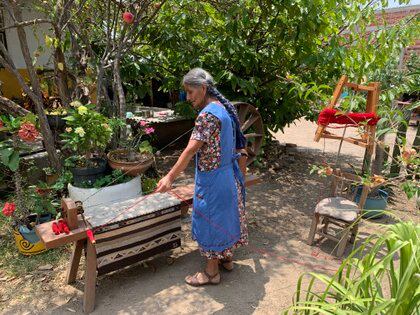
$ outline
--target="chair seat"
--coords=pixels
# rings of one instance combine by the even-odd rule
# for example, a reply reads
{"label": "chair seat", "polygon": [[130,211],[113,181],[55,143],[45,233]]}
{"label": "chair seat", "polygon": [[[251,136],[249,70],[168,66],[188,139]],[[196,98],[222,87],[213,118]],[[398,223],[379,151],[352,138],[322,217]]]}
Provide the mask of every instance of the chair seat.
{"label": "chair seat", "polygon": [[341,197],[329,197],[331,198],[326,198],[322,200],[316,205],[315,212],[321,215],[330,217],[348,222],[352,222],[352,221],[356,220],[358,214],[360,210],[357,204],[345,198]]}

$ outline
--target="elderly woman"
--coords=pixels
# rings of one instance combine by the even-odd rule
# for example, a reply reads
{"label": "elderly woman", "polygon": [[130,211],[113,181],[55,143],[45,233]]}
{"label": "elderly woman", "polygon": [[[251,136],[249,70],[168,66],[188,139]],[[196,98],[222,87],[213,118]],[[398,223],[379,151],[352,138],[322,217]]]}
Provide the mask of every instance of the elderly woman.
{"label": "elderly woman", "polygon": [[206,71],[200,68],[194,68],[183,77],[183,85],[187,95],[187,99],[195,109],[200,110],[190,141],[169,173],[158,183],[157,192],[164,192],[170,189],[174,180],[187,166],[190,160],[195,156],[196,165],[192,220],[192,238],[198,242],[201,253],[208,261],[204,271],[186,277],[186,282],[193,286],[197,286],[220,283],[219,263],[228,271],[233,270],[233,249],[241,245],[246,245],[248,241],[247,225],[245,219],[245,202],[244,173],[246,162],[246,139],[241,131],[237,114],[235,107],[216,89],[212,76]]}

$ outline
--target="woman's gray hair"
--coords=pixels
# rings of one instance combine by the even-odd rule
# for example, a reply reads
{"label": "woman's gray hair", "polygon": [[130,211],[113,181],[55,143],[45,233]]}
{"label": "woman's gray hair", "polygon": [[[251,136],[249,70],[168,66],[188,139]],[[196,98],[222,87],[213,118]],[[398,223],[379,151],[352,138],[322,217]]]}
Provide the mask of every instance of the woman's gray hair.
{"label": "woman's gray hair", "polygon": [[201,68],[195,68],[191,70],[183,77],[182,83],[185,85],[196,87],[204,85],[208,87],[214,86],[215,84],[214,80],[210,73],[205,70]]}
{"label": "woman's gray hair", "polygon": [[225,108],[228,112],[231,118],[235,124],[236,142],[236,148],[239,149],[245,148],[247,142],[241,129],[237,111],[234,105],[221,94],[216,87],[214,80],[210,73],[205,70],[201,68],[194,68],[187,73],[183,78],[182,83],[189,86],[197,87],[205,85],[207,88],[207,95],[215,98],[219,100],[221,104],[223,104]]}

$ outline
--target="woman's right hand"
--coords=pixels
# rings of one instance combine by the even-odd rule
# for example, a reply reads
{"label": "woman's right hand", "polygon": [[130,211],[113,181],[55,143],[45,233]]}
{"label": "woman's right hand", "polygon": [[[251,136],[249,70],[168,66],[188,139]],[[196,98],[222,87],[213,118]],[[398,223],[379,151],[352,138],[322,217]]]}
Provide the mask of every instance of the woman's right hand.
{"label": "woman's right hand", "polygon": [[169,191],[172,187],[173,180],[169,174],[168,174],[159,181],[156,188],[155,192],[159,193],[163,193]]}

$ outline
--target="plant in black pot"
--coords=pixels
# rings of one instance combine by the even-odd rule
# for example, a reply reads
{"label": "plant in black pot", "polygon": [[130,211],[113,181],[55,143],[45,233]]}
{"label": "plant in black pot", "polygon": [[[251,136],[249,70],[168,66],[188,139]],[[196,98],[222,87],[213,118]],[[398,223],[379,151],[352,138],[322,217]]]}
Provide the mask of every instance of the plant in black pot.
{"label": "plant in black pot", "polygon": [[126,141],[122,141],[122,146],[118,149],[110,151],[107,156],[109,164],[111,168],[120,170],[129,175],[133,176],[137,176],[143,173],[150,168],[154,161],[153,148],[148,140],[143,140],[143,136],[151,136],[154,132],[154,128],[149,126],[146,121],[140,121],[135,131],[135,135],[129,135]]}
{"label": "plant in black pot", "polygon": [[66,108],[60,105],[55,105],[55,106],[45,110],[46,115],[48,123],[49,123],[51,130],[56,131],[63,131],[66,125],[66,121],[64,119],[67,115],[68,112]]}
{"label": "plant in black pot", "polygon": [[65,117],[66,123],[65,132],[61,134],[64,144],[63,149],[70,149],[74,155],[66,161],[70,164],[70,170],[73,175],[73,185],[78,186],[84,183],[89,183],[93,184],[97,179],[102,177],[105,173],[107,165],[106,159],[103,158],[105,147],[110,143],[114,127],[123,123],[118,119],[110,119],[94,110],[94,104],[83,105],[79,102],[72,102],[73,106],[69,111],[69,115]]}

